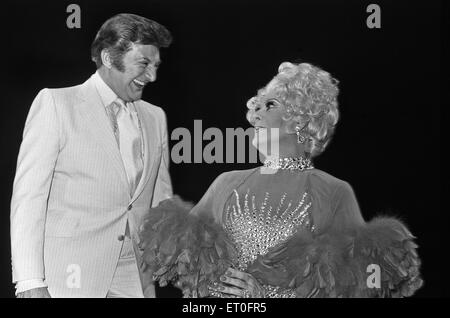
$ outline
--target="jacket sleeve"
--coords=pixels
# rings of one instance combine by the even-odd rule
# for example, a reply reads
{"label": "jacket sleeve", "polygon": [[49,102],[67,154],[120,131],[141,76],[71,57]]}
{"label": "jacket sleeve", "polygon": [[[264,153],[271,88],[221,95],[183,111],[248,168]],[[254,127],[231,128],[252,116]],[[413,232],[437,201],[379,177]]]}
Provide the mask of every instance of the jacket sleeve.
{"label": "jacket sleeve", "polygon": [[11,244],[12,260],[13,282],[34,279],[44,279],[44,236],[47,205],[53,174],[59,151],[59,126],[57,113],[54,101],[50,90],[45,89],[40,91],[31,106],[25,125],[22,142],[19,153],[11,203]]}
{"label": "jacket sleeve", "polygon": [[173,195],[172,189],[172,185],[170,176],[169,171],[169,165],[170,161],[168,140],[167,123],[166,116],[163,110],[161,108],[161,116],[162,120],[161,128],[162,155],[158,171],[152,203],[152,207],[156,206],[162,201],[169,198]]}

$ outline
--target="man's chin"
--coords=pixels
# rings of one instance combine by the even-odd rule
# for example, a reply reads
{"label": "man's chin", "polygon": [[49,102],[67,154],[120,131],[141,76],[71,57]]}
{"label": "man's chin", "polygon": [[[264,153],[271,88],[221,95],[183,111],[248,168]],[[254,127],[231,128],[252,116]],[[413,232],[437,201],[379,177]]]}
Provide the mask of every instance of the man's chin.
{"label": "man's chin", "polygon": [[142,98],[142,93],[136,94],[138,93],[133,93],[135,94],[131,94],[129,97],[129,102],[131,102],[139,100]]}

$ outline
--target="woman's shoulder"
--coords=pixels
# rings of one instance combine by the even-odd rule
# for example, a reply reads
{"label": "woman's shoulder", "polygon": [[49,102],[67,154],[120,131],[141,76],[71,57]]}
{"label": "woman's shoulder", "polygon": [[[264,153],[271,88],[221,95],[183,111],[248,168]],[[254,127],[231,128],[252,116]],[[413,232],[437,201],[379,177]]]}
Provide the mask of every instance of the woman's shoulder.
{"label": "woman's shoulder", "polygon": [[[306,172],[311,185],[330,190],[332,193],[336,190],[345,189],[351,189],[350,184],[344,180],[334,176],[329,173],[319,169],[313,169]],[[222,173],[215,179],[214,183],[219,184],[227,184],[231,183],[236,180],[237,181],[242,180],[258,170],[260,167],[248,169],[242,170],[235,170],[227,171]]]}
{"label": "woman's shoulder", "polygon": [[256,167],[256,168],[247,169],[243,170],[235,170],[227,171],[222,173],[216,178],[214,182],[216,185],[221,184],[228,184],[236,180],[241,180],[256,171],[260,167]]}
{"label": "woman's shoulder", "polygon": [[344,180],[334,176],[329,173],[319,169],[313,169],[309,171],[309,179],[312,186],[321,188],[327,192],[334,193],[337,191],[346,191],[353,190],[351,186],[348,182]]}

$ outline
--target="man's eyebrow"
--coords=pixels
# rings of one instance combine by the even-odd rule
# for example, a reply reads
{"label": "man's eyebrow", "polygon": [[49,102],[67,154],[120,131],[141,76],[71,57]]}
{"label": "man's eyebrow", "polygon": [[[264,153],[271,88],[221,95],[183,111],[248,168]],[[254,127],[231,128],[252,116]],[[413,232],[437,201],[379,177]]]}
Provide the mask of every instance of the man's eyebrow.
{"label": "man's eyebrow", "polygon": [[[140,57],[137,59],[141,61],[142,60],[143,60],[150,63],[153,61],[147,57],[143,56],[141,57]],[[161,60],[157,60],[159,61],[155,62],[155,65],[157,65],[161,64]]]}

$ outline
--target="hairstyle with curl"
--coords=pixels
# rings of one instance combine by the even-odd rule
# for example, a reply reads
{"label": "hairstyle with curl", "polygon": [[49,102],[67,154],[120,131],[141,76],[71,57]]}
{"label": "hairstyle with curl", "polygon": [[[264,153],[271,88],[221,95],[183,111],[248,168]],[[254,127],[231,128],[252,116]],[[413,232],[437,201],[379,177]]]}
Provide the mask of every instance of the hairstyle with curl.
{"label": "hairstyle with curl", "polygon": [[120,71],[124,71],[123,61],[123,57],[126,52],[130,50],[133,43],[147,45],[151,44],[159,48],[164,47],[168,47],[172,41],[172,37],[169,31],[162,25],[154,21],[137,15],[124,13],[114,16],[106,21],[99,30],[91,46],[91,59],[96,63],[97,69],[102,66],[101,53],[103,49],[107,49],[111,57],[113,65]]}
{"label": "hairstyle with curl", "polygon": [[[338,102],[337,99],[339,93],[338,84],[338,80],[334,78],[327,72],[315,66],[308,63],[295,64],[288,62],[282,62],[278,69],[278,73],[269,83],[265,89],[275,89],[276,94],[280,101],[286,108],[286,113],[283,117],[284,120],[294,120],[303,133],[311,140],[311,148],[310,157],[314,157],[323,152],[330,141],[339,118]],[[249,110],[246,117],[251,124],[255,113],[255,103],[258,103],[257,98],[253,98],[248,101],[247,106]]]}

